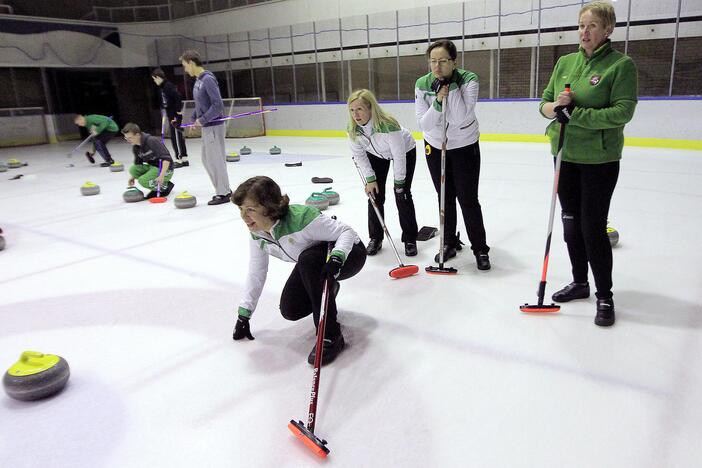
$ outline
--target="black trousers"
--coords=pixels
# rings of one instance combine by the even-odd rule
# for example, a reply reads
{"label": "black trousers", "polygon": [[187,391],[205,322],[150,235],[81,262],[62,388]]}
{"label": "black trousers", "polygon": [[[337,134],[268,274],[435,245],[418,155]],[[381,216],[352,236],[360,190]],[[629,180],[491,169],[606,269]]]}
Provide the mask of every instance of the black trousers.
{"label": "black trousers", "polygon": [[[471,145],[446,151],[445,204],[445,244],[451,246],[456,246],[456,232],[457,220],[456,199],[460,205],[469,240],[474,253],[489,251],[489,247],[486,243],[486,236],[481,208],[478,198],[478,193],[480,169],[480,154],[479,141]],[[433,147],[425,141],[425,148],[429,147],[430,151],[426,158],[429,170],[440,202],[441,166],[441,149]]]}
{"label": "black trousers", "polygon": [[561,205],[564,234],[572,267],[573,281],[578,282],[588,282],[588,262],[592,270],[597,291],[596,297],[602,299],[612,298],[612,251],[606,230],[608,214],[611,199],[619,174],[619,161],[601,164],[577,164],[563,161],[561,166],[558,189],[559,200]]}
{"label": "black trousers", "polygon": [[93,143],[96,151],[98,152],[105,162],[112,162],[113,160],[107,148],[107,143],[118,133],[106,130],[99,134],[93,138]]}
{"label": "black trousers", "polygon": [[[187,150],[183,133],[184,132],[176,130],[176,129],[171,122],[176,116],[169,116],[170,134],[170,138],[176,159],[180,159],[187,156]],[[182,122],[182,116],[179,116],[179,120],[178,125]]]}
{"label": "black trousers", "polygon": [[[309,248],[302,252],[282,291],[280,302],[281,315],[288,320],[295,321],[312,314],[315,326],[317,328],[320,318],[320,308],[323,290],[322,268],[326,262],[327,248],[327,243],[323,242]],[[344,280],[357,274],[362,268],[366,260],[366,252],[364,243],[360,242],[354,245],[341,270],[338,280]],[[325,329],[325,337],[332,339],[338,336],[341,332],[337,317],[337,311],[334,294],[330,294]]]}
{"label": "black trousers", "polygon": [[[416,242],[418,229],[414,205],[411,192],[411,188],[416,162],[416,148],[412,148],[406,155],[407,162],[406,167],[406,176],[403,194],[394,193],[394,183],[393,190],[398,211],[402,234],[401,242]],[[376,156],[367,152],[366,154],[375,173],[379,192],[374,197],[379,210],[384,219],[385,188],[390,166],[390,161]],[[368,226],[370,238],[382,240],[384,236],[384,230],[369,199],[368,204]]]}

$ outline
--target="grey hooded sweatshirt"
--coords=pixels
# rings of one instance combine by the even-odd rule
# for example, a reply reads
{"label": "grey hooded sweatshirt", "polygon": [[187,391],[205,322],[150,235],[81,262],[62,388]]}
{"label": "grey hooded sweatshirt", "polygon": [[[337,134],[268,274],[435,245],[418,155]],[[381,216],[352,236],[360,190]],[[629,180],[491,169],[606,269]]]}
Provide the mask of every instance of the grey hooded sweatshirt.
{"label": "grey hooded sweatshirt", "polygon": [[211,72],[206,70],[198,76],[194,85],[193,92],[195,103],[195,111],[193,115],[193,121],[198,118],[204,127],[224,124],[226,122],[220,121],[213,122],[214,119],[222,118],[224,111],[224,106],[216,78]]}

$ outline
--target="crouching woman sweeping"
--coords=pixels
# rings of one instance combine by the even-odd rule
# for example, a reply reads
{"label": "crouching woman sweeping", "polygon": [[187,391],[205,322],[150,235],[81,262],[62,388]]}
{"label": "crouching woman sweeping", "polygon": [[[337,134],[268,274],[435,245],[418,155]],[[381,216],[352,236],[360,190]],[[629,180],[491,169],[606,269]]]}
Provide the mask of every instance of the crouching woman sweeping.
{"label": "crouching woman sweeping", "polygon": [[[339,290],[339,281],[352,277],[362,269],[366,259],[366,250],[358,235],[350,226],[322,214],[314,207],[289,204],[289,199],[272,179],[264,176],[257,176],[244,181],[232,195],[232,202],[239,207],[241,216],[250,232],[250,257],[245,294],[238,310],[238,317],[233,336],[234,341],[244,338],[254,339],[250,331],[250,319],[255,309],[267,277],[269,255],[295,264],[282,292],[280,302],[280,312],[285,319],[294,321],[312,315],[315,327],[319,325],[321,300],[325,278],[330,280],[330,295],[328,304],[322,364],[327,364],[333,361],[343,349],[345,344],[340,325],[337,319],[336,296]],[[316,352],[314,347],[308,357],[308,362],[313,365]],[[334,245],[328,257],[327,250],[330,242]]]}

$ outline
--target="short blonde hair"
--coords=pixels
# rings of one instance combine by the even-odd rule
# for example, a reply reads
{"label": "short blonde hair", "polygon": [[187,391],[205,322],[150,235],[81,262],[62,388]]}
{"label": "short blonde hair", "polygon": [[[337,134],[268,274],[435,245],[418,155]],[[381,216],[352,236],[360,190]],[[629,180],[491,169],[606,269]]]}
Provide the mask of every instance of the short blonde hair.
{"label": "short blonde hair", "polygon": [[[360,100],[367,108],[371,110],[371,118],[376,132],[380,131],[381,127],[387,127],[400,129],[400,124],[394,117],[383,110],[380,106],[374,94],[369,89],[359,89],[351,93],[347,100],[347,105],[349,108],[353,101]],[[348,133],[351,140],[355,141],[359,131],[359,127],[351,115],[347,128]]]}
{"label": "short blonde hair", "polygon": [[585,12],[590,11],[602,20],[605,29],[613,29],[616,24],[616,17],[613,5],[607,1],[592,1],[592,2],[585,4],[580,10],[578,17],[579,19]]}

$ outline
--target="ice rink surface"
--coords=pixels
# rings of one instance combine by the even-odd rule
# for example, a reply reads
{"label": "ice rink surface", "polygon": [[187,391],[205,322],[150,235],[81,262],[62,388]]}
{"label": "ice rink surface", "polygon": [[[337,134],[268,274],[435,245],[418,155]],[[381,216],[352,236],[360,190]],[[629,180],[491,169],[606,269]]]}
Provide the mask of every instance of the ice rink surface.
{"label": "ice rink surface", "polygon": [[[342,283],[338,301],[342,327],[348,346],[335,363],[322,369],[317,435],[328,440],[331,454],[325,463],[315,458],[287,429],[288,420],[306,418],[312,371],[306,360],[315,338],[311,318],[291,323],[280,317],[277,300],[293,264],[272,259],[266,287],[251,322],[255,341],[233,342],[231,336],[248,266],[248,233],[234,205],[206,206],[214,191],[199,160],[199,140],[188,140],[191,167],[175,170],[175,189],[165,205],[123,203],[127,175],[90,165],[82,155],[65,156],[77,142],[0,150],[0,162],[14,157],[30,164],[0,174],[0,222],[8,246],[0,254],[0,366],[4,372],[27,348],[66,357],[73,373],[64,392],[43,402],[21,403],[0,395],[0,466],[5,468],[44,467],[315,467],[584,467],[649,468],[698,466],[702,423],[702,153],[626,147],[609,221],[620,233],[620,243],[614,250],[614,295],[618,323],[608,330],[594,326],[595,298],[564,304],[560,313],[547,316],[522,314],[519,305],[535,302],[543,253],[552,180],[552,164],[546,144],[482,143],[481,199],[493,269],[479,272],[468,248],[448,263],[460,272],[449,278],[424,274],[438,248],[438,238],[419,243],[419,255],[406,261],[421,266],[419,276],[394,281],[387,274],[397,263],[387,240],[356,277]],[[230,152],[246,144],[255,152],[228,166],[232,188],[250,176],[265,174],[276,180],[294,203],[303,203],[312,191],[331,186],[341,194],[341,203],[325,212],[351,225],[367,243],[367,207],[360,182],[343,139],[264,137],[226,142]],[[436,195],[420,155],[413,190],[419,226],[438,226]],[[547,295],[571,281],[570,268],[557,217],[549,272]],[[172,198],[184,189],[198,197],[197,208],[176,210]],[[391,195],[386,207],[388,226],[401,249],[397,212]],[[128,166],[133,158],[126,142],[112,142],[113,156]],[[79,187],[88,180],[101,185],[99,196],[80,196]],[[333,177],[334,184],[312,185],[312,176]],[[280,157],[266,154],[274,143],[284,150]],[[303,167],[285,167],[283,163],[299,161]]]}

